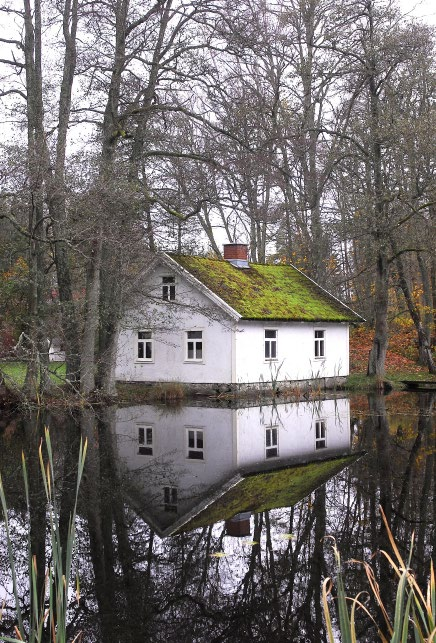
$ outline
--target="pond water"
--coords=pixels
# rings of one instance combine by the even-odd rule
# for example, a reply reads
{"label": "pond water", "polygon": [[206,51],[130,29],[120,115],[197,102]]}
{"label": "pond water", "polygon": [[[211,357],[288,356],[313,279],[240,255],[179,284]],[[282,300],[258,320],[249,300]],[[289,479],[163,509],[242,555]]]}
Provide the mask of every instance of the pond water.
{"label": "pond water", "polygon": [[[191,406],[175,407],[141,406],[92,410],[35,413],[0,419],[0,468],[9,508],[10,527],[17,563],[20,601],[24,610],[30,608],[25,559],[28,533],[40,569],[45,569],[48,559],[45,491],[39,469],[38,448],[46,426],[51,430],[61,529],[65,531],[74,500],[80,437],[88,438],[88,450],[78,505],[74,567],[80,580],[80,602],[75,601],[72,587],[69,617],[71,641],[81,631],[81,641],[118,642],[325,642],[321,589],[323,579],[336,573],[333,543],[337,545],[343,561],[360,560],[371,561],[385,603],[390,610],[396,585],[383,556],[371,554],[390,547],[378,508],[382,506],[400,549],[407,552],[414,531],[415,543],[412,565],[419,582],[425,587],[432,558],[435,562],[436,465],[435,460],[434,394],[391,394],[387,396],[359,396],[258,406]],[[0,604],[5,603],[0,635],[13,635],[14,617],[4,519],[0,513]],[[346,592],[351,596],[368,587],[361,564],[344,564]],[[30,483],[30,516],[26,510],[21,468],[21,451],[25,451]],[[358,615],[358,641],[379,640],[370,622]],[[369,596],[367,607],[381,623],[374,600]]]}

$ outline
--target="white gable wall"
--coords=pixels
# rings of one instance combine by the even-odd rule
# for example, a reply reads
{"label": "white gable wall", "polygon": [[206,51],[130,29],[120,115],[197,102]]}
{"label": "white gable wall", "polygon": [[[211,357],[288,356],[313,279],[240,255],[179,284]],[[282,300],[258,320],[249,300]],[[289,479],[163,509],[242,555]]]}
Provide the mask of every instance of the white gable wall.
{"label": "white gable wall", "polygon": [[[233,381],[232,373],[234,322],[203,294],[195,289],[187,280],[180,276],[176,275],[176,301],[162,301],[162,277],[174,275],[166,266],[162,266],[143,284],[145,305],[128,313],[119,337],[116,370],[116,378],[121,381],[172,381],[204,383],[228,383]],[[140,330],[152,330],[153,356],[151,362],[137,359],[138,334]],[[187,356],[187,331],[202,331],[202,359],[198,361],[188,361]]]}

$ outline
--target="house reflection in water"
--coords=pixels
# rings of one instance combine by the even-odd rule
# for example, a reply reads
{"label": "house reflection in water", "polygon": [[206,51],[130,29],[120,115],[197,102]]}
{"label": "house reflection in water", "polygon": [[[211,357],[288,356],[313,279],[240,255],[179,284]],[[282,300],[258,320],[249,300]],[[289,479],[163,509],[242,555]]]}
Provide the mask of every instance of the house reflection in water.
{"label": "house reflection in water", "polygon": [[[249,512],[294,504],[348,464],[351,451],[350,412],[348,398],[236,409],[193,407],[186,406],[179,409],[151,406],[138,406],[118,409],[116,427],[118,450],[125,476],[130,502],[161,537]],[[237,534],[238,528],[246,531],[248,525],[227,526]]]}

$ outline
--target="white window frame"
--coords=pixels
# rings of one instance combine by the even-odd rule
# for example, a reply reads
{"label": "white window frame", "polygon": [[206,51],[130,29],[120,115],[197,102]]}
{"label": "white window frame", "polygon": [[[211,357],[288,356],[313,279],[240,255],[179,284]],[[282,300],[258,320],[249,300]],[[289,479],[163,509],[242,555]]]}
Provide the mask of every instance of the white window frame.
{"label": "white window frame", "polygon": [[[194,363],[204,363],[204,334],[203,330],[197,329],[193,329],[185,331],[185,362]],[[189,344],[192,343],[193,345],[192,349],[194,357],[189,357]],[[190,337],[190,333],[200,333],[200,337]],[[201,357],[197,357],[198,351],[201,351]]]}
{"label": "white window frame", "polygon": [[164,498],[163,503],[165,512],[177,513],[178,507],[178,488],[174,486],[170,485],[165,485],[163,488],[163,494]]}
{"label": "white window frame", "polygon": [[162,299],[165,301],[175,301],[176,297],[176,280],[175,276],[171,275],[163,275],[162,278]]}
{"label": "white window frame", "polygon": [[322,449],[327,448],[327,424],[325,418],[318,418],[315,422],[315,449],[318,450]]}
{"label": "white window frame", "polygon": [[315,359],[326,359],[326,330],[321,328],[315,328],[314,331],[314,355]]}
{"label": "white window frame", "polygon": [[[186,433],[187,459],[197,461],[204,461],[205,459],[204,454],[205,446],[205,432],[204,428],[189,426],[191,427],[186,427]],[[191,437],[193,438],[193,442],[190,446],[190,442]],[[201,446],[198,446],[200,442]]]}
{"label": "white window frame", "polygon": [[[141,363],[146,362],[154,362],[154,343],[153,332],[150,330],[143,329],[137,331],[136,336],[135,346],[136,354],[136,361]],[[139,357],[139,348],[142,344],[143,353],[144,357]],[[146,358],[147,352],[147,344],[150,348],[151,356]],[[140,334],[148,335],[148,337],[140,337]]]}
{"label": "white window frame", "polygon": [[265,426],[265,455],[266,459],[270,459],[274,458],[279,457],[279,424],[273,425]]}
{"label": "white window frame", "polygon": [[141,423],[137,425],[138,455],[145,456],[153,456],[154,452],[154,426],[147,423]]}
{"label": "white window frame", "polygon": [[[278,357],[278,328],[264,328],[264,358],[266,362],[277,361]],[[274,333],[274,336],[267,337],[267,333]],[[271,355],[275,352],[274,356]],[[268,352],[269,356],[266,356]]]}

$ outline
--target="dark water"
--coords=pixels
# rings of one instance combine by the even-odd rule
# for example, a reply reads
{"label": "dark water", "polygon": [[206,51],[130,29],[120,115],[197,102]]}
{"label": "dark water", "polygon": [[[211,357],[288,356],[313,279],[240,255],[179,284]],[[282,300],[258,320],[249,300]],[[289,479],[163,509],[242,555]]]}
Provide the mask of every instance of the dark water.
{"label": "dark water", "polygon": [[[44,570],[50,553],[46,546],[46,506],[38,459],[38,447],[47,425],[50,429],[54,452],[61,532],[65,532],[74,499],[80,438],[88,437],[89,447],[79,500],[74,568],[80,579],[80,603],[71,594],[70,641],[81,631],[83,641],[114,642],[282,642],[325,641],[321,595],[322,579],[336,574],[332,536],[344,560],[371,560],[386,605],[390,610],[395,589],[391,572],[381,555],[371,555],[390,546],[378,510],[382,506],[401,551],[407,552],[413,531],[415,544],[412,566],[422,587],[426,584],[431,559],[435,560],[435,462],[434,395],[429,393],[349,398],[249,408],[151,407],[42,413],[0,419],[0,468],[10,510],[9,514],[19,573],[20,594],[24,610],[30,604],[25,572],[26,539],[29,532],[39,568]],[[0,603],[6,602],[0,633],[12,635],[14,622],[10,577],[2,518],[0,524]],[[344,568],[347,593],[354,596],[367,586],[361,566],[348,562]],[[25,510],[20,452],[25,451],[30,481],[30,517]],[[377,641],[377,637],[369,622],[358,616],[359,641]],[[369,598],[368,608],[378,620],[377,606]]]}

